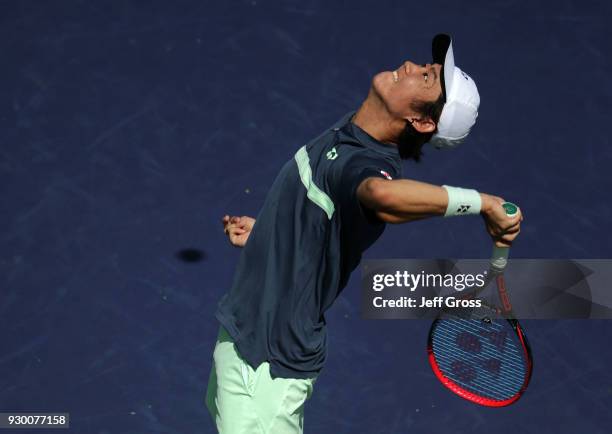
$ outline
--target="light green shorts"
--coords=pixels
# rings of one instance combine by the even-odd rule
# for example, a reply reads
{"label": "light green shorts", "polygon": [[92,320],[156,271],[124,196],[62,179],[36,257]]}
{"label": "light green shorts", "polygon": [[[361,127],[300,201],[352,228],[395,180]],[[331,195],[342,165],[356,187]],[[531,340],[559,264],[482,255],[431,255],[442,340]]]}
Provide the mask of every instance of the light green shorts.
{"label": "light green shorts", "polygon": [[206,398],[206,403],[220,434],[302,434],[304,424],[304,404],[312,393],[315,379],[295,379],[277,378],[271,379],[268,361],[263,363],[255,370],[243,360],[225,329],[221,327],[213,355],[213,366],[210,374]]}

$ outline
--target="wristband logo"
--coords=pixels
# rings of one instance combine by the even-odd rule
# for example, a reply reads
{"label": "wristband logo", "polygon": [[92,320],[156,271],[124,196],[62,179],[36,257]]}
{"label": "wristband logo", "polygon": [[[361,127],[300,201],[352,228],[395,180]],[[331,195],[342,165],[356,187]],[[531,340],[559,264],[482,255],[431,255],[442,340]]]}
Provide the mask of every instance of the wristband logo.
{"label": "wristband logo", "polygon": [[468,212],[471,207],[471,205],[465,204],[461,204],[463,205],[459,205],[456,212],[460,214],[464,214]]}

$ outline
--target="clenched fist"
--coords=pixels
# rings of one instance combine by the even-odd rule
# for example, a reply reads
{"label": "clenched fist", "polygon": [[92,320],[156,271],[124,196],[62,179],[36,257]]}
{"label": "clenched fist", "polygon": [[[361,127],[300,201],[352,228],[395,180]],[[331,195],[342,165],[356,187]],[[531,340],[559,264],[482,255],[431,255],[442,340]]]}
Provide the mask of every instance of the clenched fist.
{"label": "clenched fist", "polygon": [[232,245],[236,247],[243,247],[246,243],[256,220],[254,218],[247,216],[240,216],[242,217],[225,215],[222,220],[224,231]]}

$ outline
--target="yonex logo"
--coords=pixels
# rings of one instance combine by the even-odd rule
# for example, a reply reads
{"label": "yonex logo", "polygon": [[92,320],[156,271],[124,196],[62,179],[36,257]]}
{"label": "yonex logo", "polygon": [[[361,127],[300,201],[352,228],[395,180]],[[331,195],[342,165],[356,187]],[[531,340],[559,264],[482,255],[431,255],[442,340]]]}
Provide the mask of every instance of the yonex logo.
{"label": "yonex logo", "polygon": [[467,213],[469,210],[471,206],[472,205],[459,205],[456,212],[459,213]]}
{"label": "yonex logo", "polygon": [[468,78],[467,74],[462,71],[461,72],[462,76],[467,80],[469,81],[469,76]]}
{"label": "yonex logo", "polygon": [[328,160],[335,160],[338,156],[338,154],[335,147],[326,153],[326,155]]}

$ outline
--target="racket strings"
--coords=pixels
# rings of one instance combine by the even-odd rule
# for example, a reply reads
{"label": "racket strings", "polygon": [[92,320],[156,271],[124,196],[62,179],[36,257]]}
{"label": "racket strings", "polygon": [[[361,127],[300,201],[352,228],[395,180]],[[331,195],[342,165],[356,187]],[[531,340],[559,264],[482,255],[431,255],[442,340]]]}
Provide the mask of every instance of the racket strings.
{"label": "racket strings", "polygon": [[459,350],[457,346],[449,342],[448,335],[452,339],[456,337],[456,333],[452,332],[446,336],[440,333],[434,343],[434,354],[441,370],[452,380],[462,384],[467,389],[477,393],[502,399],[511,393],[520,389],[525,370],[521,364],[520,355],[515,352],[514,357],[509,358],[507,353],[505,357],[503,370],[499,354],[494,351],[480,351],[477,356],[470,352]]}
{"label": "racket strings", "polygon": [[432,333],[432,352],[439,369],[448,378],[469,392],[488,398],[498,400],[507,399],[517,394],[521,390],[526,374],[526,363],[522,346],[515,338],[515,334],[506,321],[491,321],[457,319],[438,322]]}
{"label": "racket strings", "polygon": [[[462,360],[440,357],[438,350],[436,359],[439,369],[445,376],[469,391],[485,397],[500,400],[513,396],[520,390],[525,371],[522,366],[516,365],[511,367],[506,364],[506,368],[507,372],[502,377],[501,373],[501,361],[494,359],[484,360],[479,364],[472,362],[466,362]],[[490,375],[482,375],[482,371],[488,371]],[[495,369],[491,369],[491,364],[496,364]],[[452,348],[448,347],[445,351],[452,351]]]}

